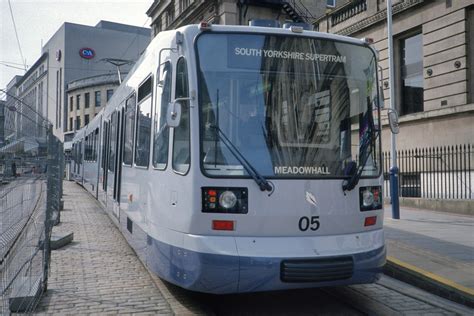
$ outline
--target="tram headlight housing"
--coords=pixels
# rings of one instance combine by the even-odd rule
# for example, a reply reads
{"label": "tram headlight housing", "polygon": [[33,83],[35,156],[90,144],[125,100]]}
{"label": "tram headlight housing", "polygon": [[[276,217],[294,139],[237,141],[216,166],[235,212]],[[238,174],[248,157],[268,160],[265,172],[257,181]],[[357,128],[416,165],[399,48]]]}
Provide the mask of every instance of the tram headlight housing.
{"label": "tram headlight housing", "polygon": [[359,191],[360,209],[362,211],[366,211],[382,209],[382,195],[381,186],[369,186],[367,187],[360,187]]}
{"label": "tram headlight housing", "polygon": [[244,214],[248,212],[248,188],[214,187],[202,187],[202,212],[209,213],[231,213]]}
{"label": "tram headlight housing", "polygon": [[235,206],[237,202],[237,198],[235,194],[231,191],[225,191],[220,195],[219,200],[219,205],[224,208],[226,209],[230,209],[234,207]]}

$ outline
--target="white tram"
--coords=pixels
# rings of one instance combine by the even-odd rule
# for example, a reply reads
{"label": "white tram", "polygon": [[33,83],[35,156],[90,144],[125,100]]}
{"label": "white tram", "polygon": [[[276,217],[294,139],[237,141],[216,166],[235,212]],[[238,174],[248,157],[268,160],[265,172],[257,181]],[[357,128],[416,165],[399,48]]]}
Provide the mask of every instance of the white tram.
{"label": "white tram", "polygon": [[159,33],[105,107],[73,140],[73,177],[98,199],[120,228],[127,240],[150,269],[161,277],[186,289],[220,294],[375,282],[381,273],[386,254],[384,247],[380,128],[376,52],[363,40],[304,30],[296,26],[286,29],[240,26],[208,25],[204,23]]}

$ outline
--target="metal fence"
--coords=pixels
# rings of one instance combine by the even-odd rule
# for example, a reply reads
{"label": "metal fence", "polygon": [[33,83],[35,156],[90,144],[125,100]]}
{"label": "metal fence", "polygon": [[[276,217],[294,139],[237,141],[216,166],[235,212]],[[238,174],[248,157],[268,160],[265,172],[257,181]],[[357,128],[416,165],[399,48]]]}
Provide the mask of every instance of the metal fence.
{"label": "metal fence", "polygon": [[20,142],[31,142],[32,137],[20,137],[15,141],[0,148],[0,315],[7,315],[14,312],[32,312],[47,288],[47,284],[50,258],[50,245],[51,233],[53,225],[58,222],[62,191],[63,165],[62,145],[58,139],[53,136],[51,127],[46,123],[40,127],[45,129],[44,137],[33,138],[35,146],[26,146]]}
{"label": "metal fence", "polygon": [[[401,197],[423,198],[430,199],[474,199],[474,147],[471,143],[470,144],[458,145],[416,149],[397,151],[397,164],[399,168],[399,193]],[[384,165],[384,191],[386,196],[389,196],[389,173],[391,162],[391,157],[389,152],[383,153]]]}

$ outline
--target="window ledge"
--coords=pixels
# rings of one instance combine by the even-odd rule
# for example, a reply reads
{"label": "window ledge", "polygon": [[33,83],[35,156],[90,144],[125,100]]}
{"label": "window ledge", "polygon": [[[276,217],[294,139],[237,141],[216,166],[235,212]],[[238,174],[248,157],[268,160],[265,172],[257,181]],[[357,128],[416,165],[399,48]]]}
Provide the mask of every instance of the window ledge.
{"label": "window ledge", "polygon": [[[415,113],[402,116],[399,119],[400,124],[415,121],[441,117],[446,116],[455,115],[461,113],[467,112],[474,111],[474,103],[469,104],[454,106],[422,112]],[[385,114],[382,120],[382,126],[388,125],[388,120]]]}

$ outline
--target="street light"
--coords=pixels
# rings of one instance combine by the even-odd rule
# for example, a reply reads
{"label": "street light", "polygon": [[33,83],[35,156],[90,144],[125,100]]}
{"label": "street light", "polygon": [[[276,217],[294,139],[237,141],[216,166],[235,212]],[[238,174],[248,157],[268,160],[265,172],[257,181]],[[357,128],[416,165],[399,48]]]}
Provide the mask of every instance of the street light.
{"label": "street light", "polygon": [[[391,156],[390,181],[390,190],[392,210],[392,219],[400,219],[399,201],[398,182],[398,172],[396,150],[396,135],[391,127]],[[392,0],[387,0],[387,26],[388,48],[389,70],[389,86],[390,92],[389,121],[391,118],[392,113],[396,113],[395,106],[395,97],[394,76],[393,53],[392,17]]]}

